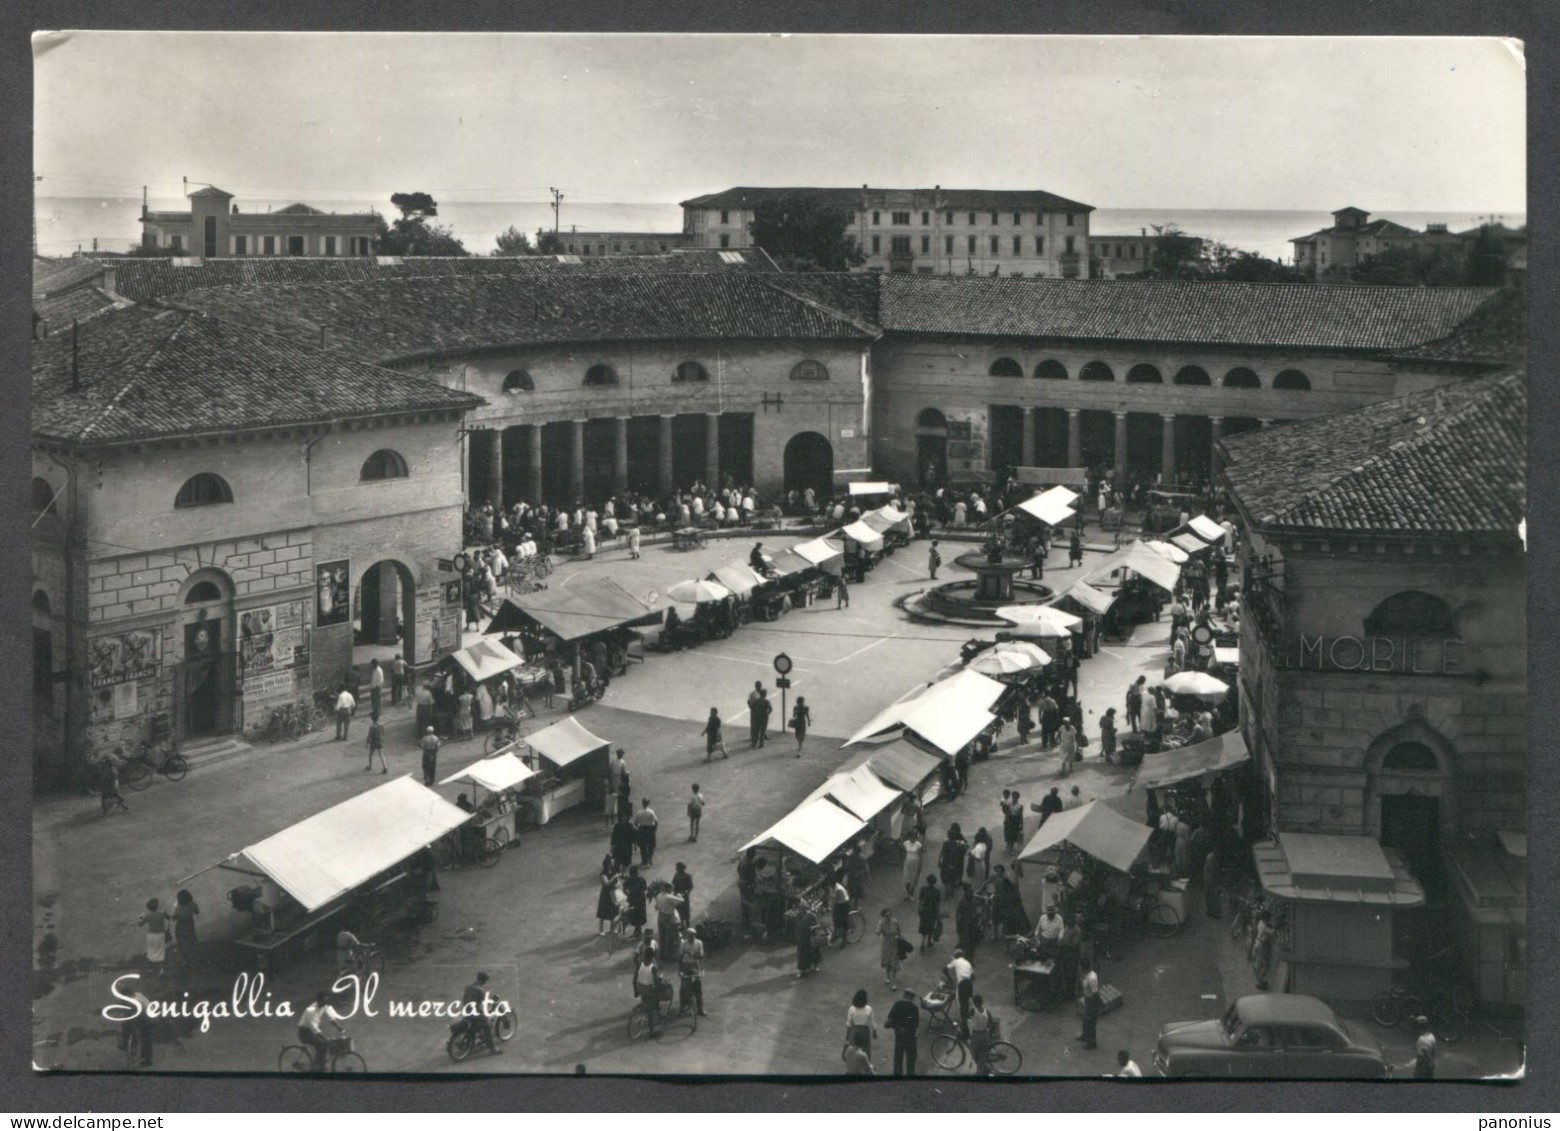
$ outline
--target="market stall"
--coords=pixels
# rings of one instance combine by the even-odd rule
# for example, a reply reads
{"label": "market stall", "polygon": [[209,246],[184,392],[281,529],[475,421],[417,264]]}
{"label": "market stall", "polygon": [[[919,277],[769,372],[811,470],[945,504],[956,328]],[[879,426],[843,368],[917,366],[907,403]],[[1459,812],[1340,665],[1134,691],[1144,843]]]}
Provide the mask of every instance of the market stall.
{"label": "market stall", "polygon": [[839,540],[822,537],[793,545],[789,550],[813,564],[814,570],[805,575],[806,581],[796,592],[792,603],[799,595],[803,604],[810,605],[816,600],[832,593],[835,585],[834,579],[843,575],[845,564],[845,547]]}
{"label": "market stall", "polygon": [[753,591],[750,596],[750,610],[756,619],[773,621],[796,605],[805,601],[805,593],[809,583],[822,574],[815,564],[792,549],[781,549],[765,560],[774,575],[767,584]]}
{"label": "market stall", "polygon": [[1201,742],[1144,756],[1132,781],[1131,789],[1155,789],[1217,773],[1248,762],[1250,757],[1244,738],[1237,729]]}
{"label": "market stall", "polygon": [[914,534],[913,524],[910,516],[892,504],[888,504],[875,510],[865,513],[861,518],[861,522],[884,537],[884,553],[892,553],[896,548],[908,545]]}
{"label": "market stall", "polygon": [[1117,624],[1122,627],[1144,622],[1156,616],[1175,589],[1180,576],[1181,567],[1138,540],[1109,554],[1085,573],[1081,580],[1096,587],[1121,573],[1117,588],[1117,607],[1114,611]]}
{"label": "market stall", "polygon": [[230,856],[217,866],[258,881],[258,891],[240,887],[230,894],[237,909],[243,891],[252,926],[233,940],[263,969],[286,953],[318,946],[338,928],[338,920],[367,903],[383,906],[423,894],[408,878],[410,859],[468,820],[469,815],[408,775],[388,782],[328,808]]}
{"label": "market stall", "polygon": [[496,640],[486,639],[445,656],[435,681],[434,725],[442,733],[454,733],[456,727],[460,696],[469,692],[473,698],[472,708],[476,720],[492,720],[497,709],[496,704],[508,696],[497,687],[497,682],[524,667],[520,657]]}
{"label": "market stall", "polygon": [[869,764],[862,764],[847,770],[842,768],[809,795],[804,804],[825,796],[869,825],[873,840],[879,836],[896,837],[898,828],[893,816],[906,797],[906,791],[885,782]]}
{"label": "market stall", "polygon": [[[936,797],[940,790],[940,773],[945,763],[944,757],[923,748],[904,736],[887,741],[860,747],[842,762],[838,772],[848,772],[864,766],[886,784],[924,803]],[[897,821],[900,809],[890,809],[890,835],[896,838],[902,834]]]}
{"label": "market stall", "polygon": [[469,823],[480,830],[484,839],[490,838],[507,848],[517,832],[517,811],[521,803],[518,789],[538,772],[526,764],[510,749],[475,762],[440,781],[441,785],[457,784],[468,785],[484,792],[472,799],[475,808]]}
{"label": "market stall", "polygon": [[1060,526],[1073,520],[1075,516],[1074,506],[1080,495],[1064,486],[1058,485],[1037,494],[1017,505],[1017,510],[1050,526]]}
{"label": "market stall", "polygon": [[835,533],[843,539],[846,560],[845,575],[850,580],[863,581],[866,575],[882,557],[884,548],[884,537],[863,521],[858,520],[845,526]]}
{"label": "market stall", "polygon": [[517,819],[522,827],[532,820],[538,825],[546,825],[560,812],[584,803],[600,806],[606,784],[611,741],[598,737],[571,716],[551,726],[526,736],[522,739],[530,751],[529,761],[538,774],[527,783],[524,808]]}
{"label": "market stall", "polygon": [[571,578],[567,587],[559,586],[512,598],[527,633],[526,650],[528,654],[567,649],[576,676],[581,653],[600,644],[603,651],[629,653],[637,637],[636,628],[659,624],[664,615],[605,575],[584,572]]}
{"label": "market stall", "polygon": [[1165,488],[1156,488],[1148,492],[1148,503],[1142,528],[1145,534],[1160,534],[1177,528],[1181,525],[1180,514],[1195,505],[1198,497],[1195,493]]}
{"label": "market stall", "polygon": [[1171,542],[1155,539],[1145,539],[1140,542],[1151,549],[1165,557],[1170,561],[1178,565],[1183,564],[1190,560],[1190,555],[1186,550]]}
{"label": "market stall", "polygon": [[979,673],[963,670],[941,681],[922,688],[915,688],[889,707],[880,712],[848,739],[843,745],[848,746],[865,740],[874,735],[909,725],[908,721],[914,714],[929,727],[933,726],[937,712],[942,707],[951,716],[973,718],[983,713],[989,720],[990,709],[1003,695],[1005,688],[1003,684]]}
{"label": "market stall", "polygon": [[756,572],[744,561],[734,561],[727,565],[717,568],[707,575],[709,579],[716,581],[727,588],[740,600],[745,601],[756,587],[766,584],[767,579]]}
{"label": "market stall", "polygon": [[818,797],[804,802],[763,833],[741,847],[740,854],[752,848],[771,860],[774,866],[763,870],[757,894],[761,917],[771,934],[779,934],[788,914],[804,897],[827,904],[820,889],[831,873],[830,862],[866,828],[866,822],[827,797]]}

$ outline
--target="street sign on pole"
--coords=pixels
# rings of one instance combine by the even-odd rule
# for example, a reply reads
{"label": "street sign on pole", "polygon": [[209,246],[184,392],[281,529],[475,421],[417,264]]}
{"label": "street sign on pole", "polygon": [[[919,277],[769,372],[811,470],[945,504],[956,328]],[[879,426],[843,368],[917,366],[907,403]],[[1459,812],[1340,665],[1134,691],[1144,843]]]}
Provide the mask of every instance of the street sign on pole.
{"label": "street sign on pole", "polygon": [[793,666],[791,658],[783,652],[776,655],[773,661],[774,668],[778,674],[776,686],[780,688],[782,701],[781,718],[781,731],[788,729],[789,723],[786,702],[786,690],[792,685],[787,677]]}

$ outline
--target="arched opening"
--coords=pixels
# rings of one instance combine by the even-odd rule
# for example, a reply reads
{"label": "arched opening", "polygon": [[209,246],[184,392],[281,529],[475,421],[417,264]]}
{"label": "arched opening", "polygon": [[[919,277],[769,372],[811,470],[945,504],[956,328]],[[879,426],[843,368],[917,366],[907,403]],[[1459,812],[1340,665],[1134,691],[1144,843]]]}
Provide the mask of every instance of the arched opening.
{"label": "arched opening", "polygon": [[1296,391],[1308,390],[1312,387],[1307,375],[1296,369],[1286,369],[1277,374],[1274,379],[1272,388],[1276,389]]}
{"label": "arched opening", "polygon": [[34,593],[31,602],[32,611],[47,615],[52,613],[50,600],[46,592],[40,589]]}
{"label": "arched opening", "polygon": [[233,495],[227,482],[221,477],[212,473],[200,473],[186,481],[181,487],[175,499],[175,508],[184,508],[233,503]]}
{"label": "arched opening", "polygon": [[819,433],[809,431],[794,434],[785,446],[783,459],[784,477],[784,490],[803,491],[810,486],[821,499],[832,496],[834,463],[831,443]]}
{"label": "arched opening", "polygon": [[35,517],[42,515],[57,516],[57,510],[54,489],[47,480],[41,477],[33,477],[31,485],[31,502],[32,512]]}
{"label": "arched opening", "polygon": [[1100,361],[1094,361],[1087,364],[1080,370],[1079,379],[1085,381],[1115,381],[1114,371],[1106,364]]}
{"label": "arched opening", "polygon": [[382,449],[373,453],[361,466],[360,478],[365,481],[392,479],[408,477],[408,469],[404,458],[392,449]]}
{"label": "arched opening", "polygon": [[1260,379],[1254,370],[1244,367],[1235,367],[1228,371],[1223,380],[1223,386],[1231,388],[1241,388],[1256,389],[1261,387]]}
{"label": "arched opening", "polygon": [[238,696],[236,635],[233,623],[234,584],[225,572],[211,568],[194,571],[185,579],[179,600],[179,633],[176,644],[183,649],[174,672],[175,727],[183,737],[196,738],[232,733]]}
{"label": "arched opening", "polygon": [[1365,756],[1367,779],[1363,834],[1376,837],[1383,847],[1397,850],[1430,894],[1444,887],[1444,876],[1440,858],[1441,839],[1455,828],[1456,791],[1450,787],[1454,779],[1456,755],[1448,740],[1417,716],[1375,738]]}
{"label": "arched opening", "polygon": [[709,382],[709,373],[702,364],[694,360],[688,360],[679,364],[674,371],[673,382]]}
{"label": "arched opening", "polygon": [[583,384],[587,386],[614,386],[618,384],[618,375],[612,367],[603,363],[598,363],[589,367],[586,372]]}
{"label": "arched opening", "polygon": [[1007,357],[1000,357],[993,361],[988,368],[988,375],[1002,377],[1022,377],[1024,373],[1023,367],[1014,359]]}
{"label": "arched opening", "polygon": [[827,369],[822,363],[815,360],[807,359],[797,363],[792,369],[790,375],[790,380],[815,381],[827,381],[829,376]]}
{"label": "arched opening", "polygon": [[[369,564],[362,574],[356,591],[353,612],[353,665],[361,668],[377,658],[386,667],[398,652],[410,663],[418,662],[413,637],[415,622],[415,579],[410,569],[399,560],[386,558]],[[338,673],[324,672],[324,677],[334,682]]]}
{"label": "arched opening", "polygon": [[1453,613],[1449,605],[1438,597],[1421,591],[1410,590],[1397,593],[1380,602],[1364,620],[1365,635],[1375,637],[1454,638],[1458,636]]}
{"label": "arched opening", "polygon": [[1440,761],[1429,747],[1420,742],[1403,742],[1395,745],[1386,753],[1381,762],[1381,771],[1440,772]]}
{"label": "arched opening", "polygon": [[1126,374],[1126,383],[1162,383],[1162,376],[1160,372],[1155,366],[1144,363],[1133,366]]}
{"label": "arched opening", "polygon": [[526,369],[515,369],[506,376],[502,384],[502,392],[507,393],[525,392],[534,391],[535,387],[534,380]]}
{"label": "arched opening", "polygon": [[942,412],[935,408],[929,407],[920,411],[917,416],[916,425],[919,428],[940,429],[945,431],[947,427],[946,418]]}
{"label": "arched opening", "polygon": [[1178,370],[1174,377],[1174,385],[1211,386],[1211,377],[1202,367],[1194,365],[1187,365]]}
{"label": "arched opening", "polygon": [[1036,378],[1067,380],[1069,376],[1067,369],[1061,362],[1055,359],[1048,359],[1038,364],[1035,373]]}
{"label": "arched opening", "polygon": [[943,481],[947,468],[947,437],[948,427],[945,415],[933,406],[919,411],[916,419],[917,435],[917,469],[921,486],[930,487]]}

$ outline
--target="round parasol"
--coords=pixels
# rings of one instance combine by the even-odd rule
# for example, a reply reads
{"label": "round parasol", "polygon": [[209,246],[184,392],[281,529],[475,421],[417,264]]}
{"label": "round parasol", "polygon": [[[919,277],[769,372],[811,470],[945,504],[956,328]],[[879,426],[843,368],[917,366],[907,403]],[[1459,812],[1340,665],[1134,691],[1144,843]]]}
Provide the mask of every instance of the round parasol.
{"label": "round parasol", "polygon": [[1160,684],[1173,694],[1189,696],[1213,702],[1220,702],[1228,695],[1230,688],[1225,682],[1205,672],[1195,671],[1183,671],[1164,679]]}
{"label": "round parasol", "polygon": [[979,655],[967,665],[968,669],[989,676],[1020,674],[1039,670],[1050,662],[1048,656],[1035,645],[1024,642],[1009,642],[997,646]]}
{"label": "round parasol", "polygon": [[672,599],[683,602],[699,604],[724,599],[731,595],[731,591],[719,583],[707,580],[686,580],[670,586],[665,594]]}
{"label": "round parasol", "polygon": [[1047,638],[1065,638],[1075,631],[1082,631],[1083,622],[1081,618],[1050,606],[1040,605],[1013,605],[1000,607],[996,612],[998,616],[1010,621],[1023,630],[1023,634]]}

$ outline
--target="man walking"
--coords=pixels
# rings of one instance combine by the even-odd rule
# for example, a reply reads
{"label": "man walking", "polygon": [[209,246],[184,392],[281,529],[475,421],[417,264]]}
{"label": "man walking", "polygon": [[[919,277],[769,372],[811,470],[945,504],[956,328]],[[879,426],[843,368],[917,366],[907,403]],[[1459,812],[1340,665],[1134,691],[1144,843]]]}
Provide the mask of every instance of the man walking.
{"label": "man walking", "polygon": [[942,559],[938,548],[939,544],[938,540],[933,539],[928,554],[928,567],[931,580],[937,580],[937,570],[942,563]]}
{"label": "man walking", "polygon": [[914,1076],[916,1072],[920,1018],[914,990],[905,990],[901,999],[894,1004],[888,1013],[885,1025],[894,1035],[893,1076]]}
{"label": "man walking", "polygon": [[376,657],[372,660],[369,676],[369,685],[371,714],[376,717],[381,713],[382,704],[382,697],[385,684],[385,673],[379,661]]}
{"label": "man walking", "polygon": [[399,705],[403,694],[406,690],[408,670],[406,662],[399,652],[391,663],[391,705]]}
{"label": "man walking", "polygon": [[760,716],[758,704],[764,693],[764,688],[761,681],[755,681],[753,690],[746,699],[749,710],[750,740],[750,749],[756,748],[759,744],[760,726]]}
{"label": "man walking", "polygon": [[642,802],[642,809],[634,815],[633,820],[642,864],[647,867],[652,864],[656,847],[658,819],[651,806],[650,800],[646,797]]}
{"label": "man walking", "polygon": [[705,955],[704,944],[692,926],[687,926],[682,930],[683,942],[679,959],[680,987],[680,1014],[687,1014],[695,1009],[698,1016],[706,1016],[702,988],[703,959]]}
{"label": "man walking", "polygon": [[767,690],[761,692],[758,701],[753,705],[754,713],[754,724],[757,736],[757,747],[762,748],[766,743],[768,722],[774,706],[767,696]]}
{"label": "man walking", "polygon": [[1101,1006],[1099,980],[1091,962],[1085,958],[1080,965],[1083,972],[1082,981],[1082,988],[1084,1012],[1082,1030],[1076,1040],[1082,1043],[1084,1049],[1091,1050],[1097,1048],[1097,1033],[1096,1028]]}
{"label": "man walking", "polygon": [[837,609],[844,608],[848,608],[850,604],[849,593],[845,579],[842,575],[836,581]]}
{"label": "man walking", "polygon": [[372,714],[367,736],[368,763],[364,772],[371,772],[374,756],[378,755],[382,768],[382,774],[387,774],[387,766],[383,755],[384,727],[379,720],[379,715],[376,711]]}
{"label": "man walking", "polygon": [[335,705],[336,735],[336,740],[347,741],[351,718],[356,705],[355,699],[344,684],[340,688]]}
{"label": "man walking", "polygon": [[434,727],[428,726],[419,744],[422,752],[422,765],[424,784],[430,787],[435,784],[437,761],[437,757],[441,744],[435,733]]}

